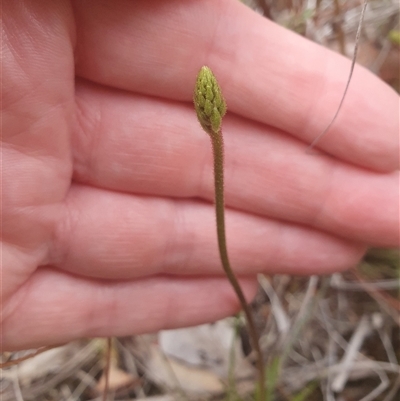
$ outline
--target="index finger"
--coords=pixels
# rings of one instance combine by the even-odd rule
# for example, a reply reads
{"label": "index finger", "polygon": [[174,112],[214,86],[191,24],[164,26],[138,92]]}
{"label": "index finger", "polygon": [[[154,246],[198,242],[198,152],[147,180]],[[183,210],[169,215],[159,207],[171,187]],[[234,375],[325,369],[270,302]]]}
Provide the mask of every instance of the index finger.
{"label": "index finger", "polygon": [[[202,65],[210,65],[220,81],[230,111],[281,129],[309,143],[322,132],[334,114],[344,90],[350,67],[350,61],[266,20],[237,1],[229,0],[192,2],[139,1],[111,3],[90,0],[76,4],[77,30],[77,74],[100,83],[142,93],[187,101],[191,101],[196,74]],[[379,171],[390,171],[399,168],[399,101],[396,93],[362,67],[356,67],[352,82],[339,117],[329,132],[317,145],[326,152],[352,163]]]}

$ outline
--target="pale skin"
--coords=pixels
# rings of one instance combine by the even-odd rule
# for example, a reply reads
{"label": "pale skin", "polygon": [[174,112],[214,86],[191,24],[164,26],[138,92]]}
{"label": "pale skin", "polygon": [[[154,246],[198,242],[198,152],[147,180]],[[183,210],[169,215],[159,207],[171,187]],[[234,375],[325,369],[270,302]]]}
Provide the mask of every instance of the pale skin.
{"label": "pale skin", "polygon": [[3,2],[2,205],[2,350],[13,350],[67,342],[81,337],[129,335],[213,321],[236,312],[240,306],[221,268],[216,238],[213,193],[212,155],[208,136],[200,129],[191,101],[197,72],[203,64],[211,66],[223,90],[230,112],[224,117],[226,218],[228,251],[232,265],[249,300],[255,294],[255,273],[326,274],[350,268],[360,259],[368,246],[399,246],[399,98],[392,89],[361,67],[357,67],[343,109],[331,130],[318,144],[315,154],[306,154],[307,145],[324,129],[338,106],[351,62],[261,18],[236,0],[172,1],[55,1],[41,2],[33,1]]}

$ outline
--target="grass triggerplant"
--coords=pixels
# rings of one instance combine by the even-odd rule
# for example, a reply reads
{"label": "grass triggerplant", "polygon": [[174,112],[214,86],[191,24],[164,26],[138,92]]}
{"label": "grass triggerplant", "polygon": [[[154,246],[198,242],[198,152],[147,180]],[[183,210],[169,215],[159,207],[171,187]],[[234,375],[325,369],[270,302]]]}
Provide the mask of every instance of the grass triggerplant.
{"label": "grass triggerplant", "polygon": [[224,193],[224,160],[222,127],[222,119],[225,114],[227,109],[225,101],[218,83],[213,73],[209,67],[203,66],[198,74],[194,94],[194,104],[198,119],[203,129],[211,138],[214,160],[215,207],[218,242],[220,258],[226,275],[230,282],[238,298],[247,320],[249,334],[253,347],[257,353],[259,377],[259,386],[257,394],[257,399],[265,401],[264,366],[263,358],[259,342],[259,337],[254,322],[253,316],[247,303],[242,290],[236,277],[230,265],[227,250],[225,228]]}

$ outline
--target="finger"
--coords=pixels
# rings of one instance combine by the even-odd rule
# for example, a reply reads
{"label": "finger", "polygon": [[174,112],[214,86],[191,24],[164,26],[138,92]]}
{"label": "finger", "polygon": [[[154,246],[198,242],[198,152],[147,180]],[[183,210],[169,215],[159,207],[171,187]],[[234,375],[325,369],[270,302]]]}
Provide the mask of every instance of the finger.
{"label": "finger", "polygon": [[[65,2],[55,1],[46,5],[32,1],[25,1],[23,5],[19,2],[7,2],[2,10],[7,18],[4,18],[2,26],[4,41],[2,64],[2,70],[5,86],[2,92],[2,122],[6,128],[2,137],[8,149],[32,158],[31,165],[36,158],[39,162],[69,158],[68,134],[69,130],[68,120],[72,117],[74,87],[72,74],[74,67],[73,61],[71,32],[72,26],[72,14]],[[26,170],[31,170],[26,166]]]}
{"label": "finger", "polygon": [[[85,337],[93,337],[122,336],[145,333],[214,321],[237,312],[239,308],[237,298],[226,279],[209,277],[195,278],[165,277],[162,276],[129,281],[102,281],[75,276],[48,268],[42,268],[37,271],[25,285],[20,288],[5,309],[2,327],[2,351],[37,347],[43,345],[59,344]],[[256,289],[255,279],[243,278],[240,283],[249,301],[254,296]]]}
{"label": "finger", "polygon": [[[80,76],[108,85],[148,94],[186,101],[191,101],[195,78],[200,67],[206,63],[214,70],[227,99],[228,109],[238,114],[279,128],[309,143],[325,129],[336,111],[345,87],[350,68],[350,61],[266,20],[236,1],[169,2],[161,1],[128,1],[112,4],[96,1],[76,2],[76,12],[79,37],[77,51],[78,58],[77,71]],[[329,153],[355,164],[380,171],[390,171],[399,167],[399,148],[398,95],[365,69],[357,66],[343,107],[336,122],[330,131],[317,145]]]}
{"label": "finger", "polygon": [[[49,258],[51,264],[74,273],[99,278],[126,279],[158,274],[179,275],[223,275],[218,250],[213,206],[199,201],[186,201],[121,194],[82,186],[73,186],[67,200],[67,211],[58,228]],[[256,274],[260,272],[304,274],[324,274],[351,267],[358,261],[364,250],[362,246],[304,227],[281,223],[229,209],[226,216],[227,227],[228,251],[233,269],[240,275]]]}
{"label": "finger", "polygon": [[[310,155],[305,152],[306,146],[296,139],[274,129],[242,119],[228,116],[223,126],[225,141],[226,202],[228,206],[259,215],[312,226],[337,235],[372,245],[396,246],[399,242],[398,172],[389,174],[377,173],[352,166],[322,154]],[[162,195],[176,197],[198,197],[213,201],[213,188],[212,153],[209,138],[201,129],[194,117],[194,110],[182,104],[120,92],[83,84],[77,87],[78,117],[73,139],[75,154],[75,179],[80,182],[108,189],[153,195]],[[159,118],[167,115],[168,119]]]}
{"label": "finger", "polygon": [[62,1],[41,2],[29,1],[11,1],[2,5],[2,70],[2,165],[7,166],[2,171],[2,240],[16,246],[15,254],[20,253],[22,249],[35,257],[43,251],[43,244],[51,238],[52,221],[57,213],[54,208],[44,213],[43,209],[52,204],[60,202],[65,197],[72,172],[72,165],[70,155],[69,120],[72,116],[74,91],[72,31],[73,22],[71,9]]}

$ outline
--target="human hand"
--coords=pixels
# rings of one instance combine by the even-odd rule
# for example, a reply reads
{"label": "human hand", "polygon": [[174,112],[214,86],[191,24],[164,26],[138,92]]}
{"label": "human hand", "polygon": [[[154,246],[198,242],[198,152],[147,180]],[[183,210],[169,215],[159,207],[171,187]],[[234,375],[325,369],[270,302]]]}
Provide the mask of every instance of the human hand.
{"label": "human hand", "polygon": [[324,129],[337,108],[349,71],[349,61],[263,19],[235,0],[213,1],[47,1],[23,0],[3,3],[3,106],[2,325],[2,348],[8,350],[62,343],[81,337],[128,335],[211,321],[236,312],[239,304],[223,273],[218,254],[213,203],[212,153],[209,139],[198,124],[192,103],[192,94],[198,69],[203,65],[211,66],[224,92],[229,111],[224,119],[227,239],[231,262],[249,299],[255,292],[255,273],[326,274],[353,266],[368,245],[393,246],[399,243],[398,172],[398,95],[360,66],[356,68],[344,106],[332,129],[316,146],[321,150],[312,155],[305,153],[308,144]]}

